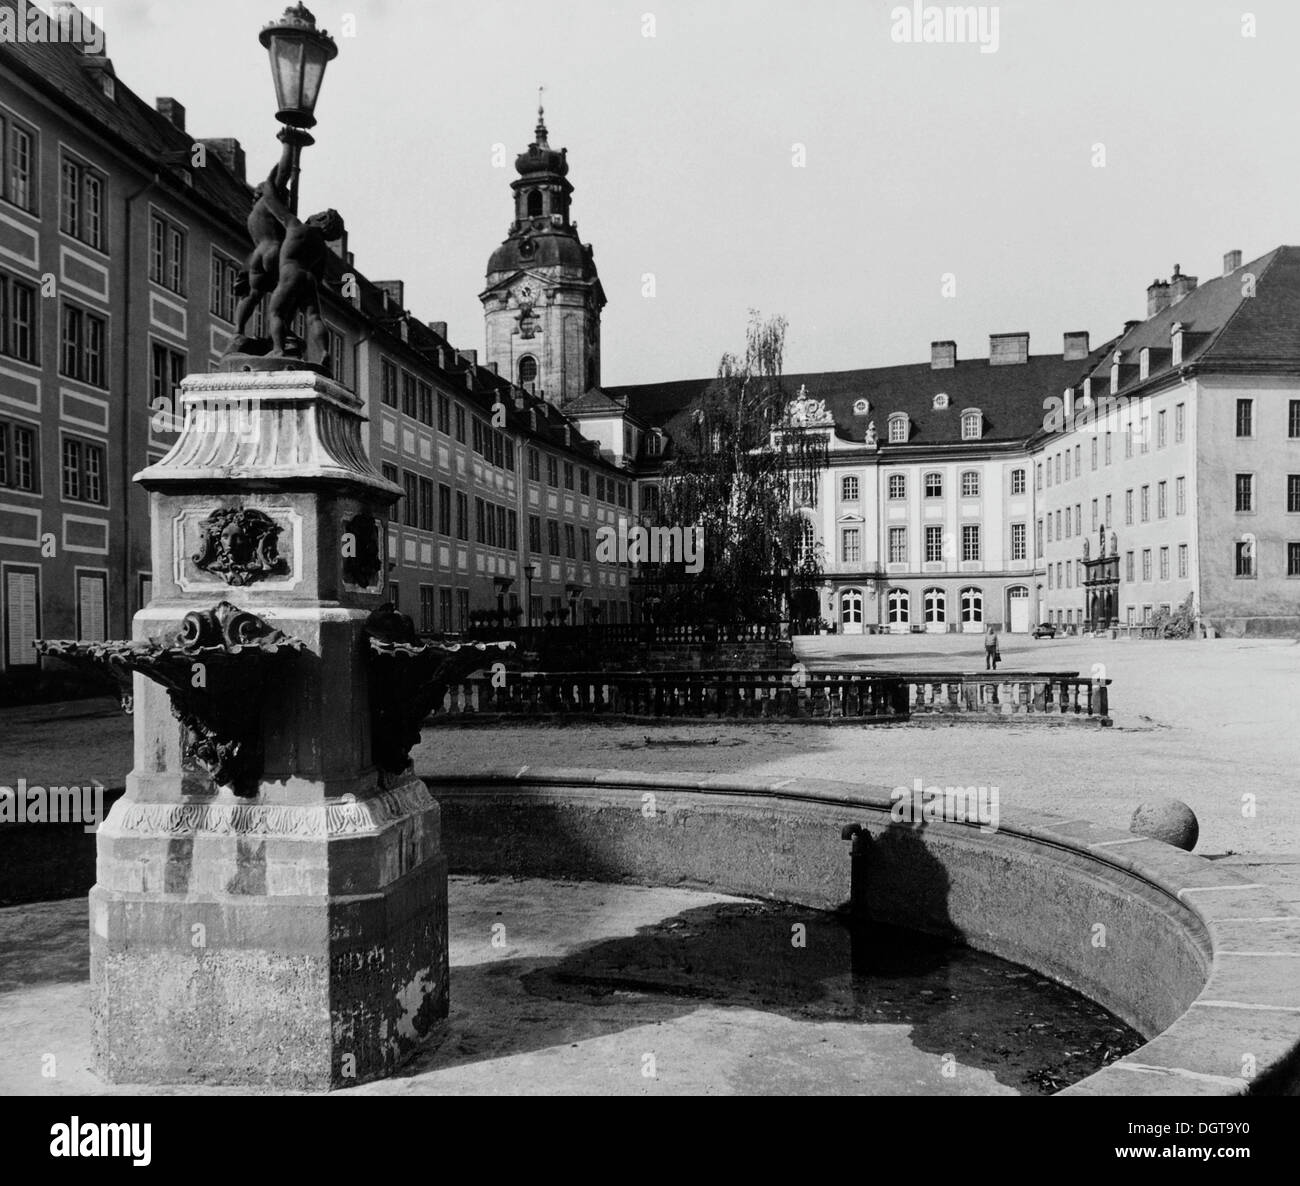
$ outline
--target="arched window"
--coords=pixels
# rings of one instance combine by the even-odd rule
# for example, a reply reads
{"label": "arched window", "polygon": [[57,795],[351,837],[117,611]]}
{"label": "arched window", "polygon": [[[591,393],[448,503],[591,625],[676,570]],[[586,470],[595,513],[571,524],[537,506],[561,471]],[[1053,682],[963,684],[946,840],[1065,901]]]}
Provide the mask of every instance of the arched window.
{"label": "arched window", "polygon": [[924,475],[925,498],[941,498],[943,494],[943,477],[941,472],[931,472]]}
{"label": "arched window", "polygon": [[963,624],[982,624],[984,620],[983,596],[981,588],[969,587],[961,590],[961,611]]}
{"label": "arched window", "polygon": [[533,190],[529,192],[527,199],[527,214],[529,218],[540,217],[543,213],[543,197],[541,192],[537,190]]}
{"label": "arched window", "polygon": [[910,623],[910,595],[906,590],[896,588],[890,590],[887,597],[888,620],[891,625],[905,625]]}
{"label": "arched window", "polygon": [[1011,493],[1014,495],[1020,495],[1026,493],[1026,471],[1023,469],[1017,469],[1012,472],[1011,479]]}
{"label": "arched window", "polygon": [[890,443],[906,443],[909,435],[909,421],[906,414],[898,413],[891,415],[888,422],[888,438]]}
{"label": "arched window", "polygon": [[905,499],[906,495],[906,475],[898,474],[889,475],[888,484],[888,497],[892,500],[898,500]]}
{"label": "arched window", "polygon": [[976,440],[982,437],[982,415],[980,411],[975,409],[970,409],[963,412],[962,417],[962,440]]}
{"label": "arched window", "polygon": [[841,497],[842,501],[857,501],[859,498],[859,480],[857,476],[849,475],[842,478],[842,490]]}
{"label": "arched window", "polygon": [[978,471],[964,471],[961,475],[961,493],[962,497],[970,498],[979,497],[980,493],[980,476]]}
{"label": "arched window", "polygon": [[535,383],[538,373],[538,366],[536,358],[530,355],[526,355],[520,359],[518,366],[519,383],[523,388]]}
{"label": "arched window", "polygon": [[924,608],[925,624],[930,625],[942,624],[946,622],[946,592],[940,588],[931,588],[924,591]]}

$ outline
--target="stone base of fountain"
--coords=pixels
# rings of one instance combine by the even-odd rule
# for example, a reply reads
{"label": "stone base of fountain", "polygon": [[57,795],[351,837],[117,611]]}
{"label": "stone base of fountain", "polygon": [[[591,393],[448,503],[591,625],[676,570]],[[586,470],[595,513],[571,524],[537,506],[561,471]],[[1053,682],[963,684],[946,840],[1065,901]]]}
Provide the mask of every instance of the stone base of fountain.
{"label": "stone base of fountain", "polygon": [[90,895],[93,1041],[97,1072],[113,1083],[228,1083],[318,1090],[354,1085],[389,1074],[433,1035],[448,1009],[446,861],[441,852],[439,810],[421,781],[412,778],[367,798],[298,805],[270,805],[224,796],[180,803],[119,802],[98,832],[98,882]]}

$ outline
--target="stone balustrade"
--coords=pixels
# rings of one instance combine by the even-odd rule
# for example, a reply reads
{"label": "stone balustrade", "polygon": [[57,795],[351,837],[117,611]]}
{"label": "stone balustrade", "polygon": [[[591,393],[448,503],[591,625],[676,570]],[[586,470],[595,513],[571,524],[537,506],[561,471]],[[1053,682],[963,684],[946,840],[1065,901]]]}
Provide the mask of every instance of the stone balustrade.
{"label": "stone balustrade", "polygon": [[892,673],[834,670],[804,671],[796,668],[764,671],[508,672],[504,681],[485,672],[451,686],[434,719],[459,720],[474,716],[619,717],[634,719],[770,719],[826,723],[936,720],[945,717],[972,722],[1027,721],[1109,726],[1109,681],[1081,678],[1078,672]]}

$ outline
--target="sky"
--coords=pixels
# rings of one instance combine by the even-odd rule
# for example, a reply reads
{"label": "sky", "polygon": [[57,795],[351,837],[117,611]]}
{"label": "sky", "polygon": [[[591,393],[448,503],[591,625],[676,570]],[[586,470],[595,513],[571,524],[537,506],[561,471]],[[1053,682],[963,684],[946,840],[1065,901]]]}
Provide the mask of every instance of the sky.
{"label": "sky", "polygon": [[[960,358],[987,357],[990,333],[1029,331],[1032,354],[1060,353],[1064,331],[1089,330],[1096,345],[1145,312],[1145,286],[1180,267],[1204,281],[1221,273],[1223,253],[1240,248],[1248,261],[1300,235],[1300,6],[1292,0],[1035,0],[984,7],[984,44],[907,41],[899,4],[865,0],[456,0],[330,0],[309,5],[341,49],[324,80],[315,145],[303,154],[302,209],[337,208],[344,216],[358,267],[372,279],[405,279],[407,308],[422,321],[448,321],[455,346],[483,349],[481,292],[488,257],[512,220],[513,157],[532,140],[541,83],[552,146],[568,146],[575,221],[594,253],[608,301],[602,324],[603,382],[608,386],[711,376],[723,351],[742,348],[748,309],[788,318],[786,373],[841,370],[928,360],[931,340],[956,340]],[[255,178],[276,160],[274,93],[258,31],[284,8],[283,0],[108,0],[98,5],[118,78],[147,100],[167,94],[184,104],[192,136],[239,138]]]}

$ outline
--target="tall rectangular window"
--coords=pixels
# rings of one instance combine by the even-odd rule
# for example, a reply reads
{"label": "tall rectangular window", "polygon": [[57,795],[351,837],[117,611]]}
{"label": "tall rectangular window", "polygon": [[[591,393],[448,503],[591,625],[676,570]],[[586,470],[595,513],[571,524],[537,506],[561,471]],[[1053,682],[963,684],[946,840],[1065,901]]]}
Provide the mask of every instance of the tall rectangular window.
{"label": "tall rectangular window", "polygon": [[1287,577],[1300,577],[1300,542],[1287,542]]}
{"label": "tall rectangular window", "polygon": [[841,537],[842,544],[841,551],[842,562],[846,564],[859,564],[861,559],[860,528],[844,528]]}
{"label": "tall rectangular window", "polygon": [[[153,411],[169,414],[175,417],[179,409],[179,389],[187,370],[186,356],[155,342],[151,349],[151,373],[150,406]],[[175,423],[179,428],[179,419]]]}
{"label": "tall rectangular window", "polygon": [[402,410],[403,414],[414,419],[418,413],[417,390],[417,382],[415,376],[404,370],[401,375],[402,385]]}
{"label": "tall rectangular window", "polygon": [[550,556],[557,557],[560,555],[560,544],[559,525],[558,521],[547,519],[547,551]]}
{"label": "tall rectangular window", "polygon": [[458,404],[455,407],[455,438],[458,443],[466,443],[466,411],[464,407]]}
{"label": "tall rectangular window", "polygon": [[547,468],[547,485],[554,488],[558,487],[559,479],[558,459],[553,455],[548,454],[546,458]]}
{"label": "tall rectangular window", "polygon": [[1253,436],[1253,399],[1237,399],[1236,404],[1236,437],[1241,438],[1248,438]]}
{"label": "tall rectangular window", "polygon": [[1125,557],[1125,564],[1126,580],[1131,583],[1135,580],[1135,553],[1132,551],[1128,551]]}
{"label": "tall rectangular window", "polygon": [[1184,403],[1178,403],[1175,408],[1175,443],[1182,443],[1185,439],[1186,426],[1185,407]]}
{"label": "tall rectangular window", "polygon": [[576,559],[576,535],[575,526],[570,523],[565,523],[564,528],[565,556],[570,559]]}
{"label": "tall rectangular window", "polygon": [[439,391],[437,395],[437,429],[444,434],[450,435],[451,411],[451,399],[446,393]]}
{"label": "tall rectangular window", "polygon": [[181,295],[185,292],[186,269],[186,236],[183,230],[156,212],[150,216],[150,280],[171,291]]}
{"label": "tall rectangular window", "polygon": [[9,154],[8,187],[6,195],[11,203],[25,210],[31,211],[35,209],[36,202],[34,152],[34,143],[32,134],[14,124],[9,131]]}
{"label": "tall rectangular window", "polygon": [[419,526],[421,530],[432,532],[435,527],[435,511],[434,482],[430,478],[419,477]]}
{"label": "tall rectangular window", "polygon": [[0,421],[0,489],[9,489],[32,493],[38,493],[40,488],[36,428],[12,421]]}
{"label": "tall rectangular window", "polygon": [[5,584],[4,616],[5,624],[7,667],[37,666],[39,658],[33,644],[40,635],[40,617],[39,570],[6,566],[4,570]]}
{"label": "tall rectangular window", "polygon": [[404,491],[403,506],[403,521],[405,526],[412,527],[419,527],[419,499],[417,475],[403,470],[402,479]]}
{"label": "tall rectangular window", "polygon": [[943,561],[943,527],[936,525],[927,525],[925,529],[925,559],[929,564]]}
{"label": "tall rectangular window", "polygon": [[386,406],[396,408],[398,404],[398,371],[396,365],[388,359],[381,359],[381,402]]}
{"label": "tall rectangular window", "polygon": [[1176,515],[1181,516],[1186,513],[1186,479],[1182,476],[1178,476],[1175,481],[1175,493]]}
{"label": "tall rectangular window", "polygon": [[1152,552],[1150,548],[1142,550],[1142,580],[1145,582],[1150,582],[1152,578]]}
{"label": "tall rectangular window", "polygon": [[1300,513],[1300,474],[1292,474],[1287,476],[1287,513]]}
{"label": "tall rectangular window", "polygon": [[105,387],[105,349],[106,327],[103,319],[89,312],[65,303],[61,312],[60,374],[94,386]]}
{"label": "tall rectangular window", "polygon": [[1253,511],[1253,474],[1238,474],[1235,478],[1235,508],[1237,512],[1244,513]]}
{"label": "tall rectangular window", "polygon": [[1248,541],[1237,541],[1234,545],[1234,557],[1235,575],[1240,578],[1253,577],[1255,573],[1253,544]]}
{"label": "tall rectangular window", "polygon": [[456,538],[465,541],[469,540],[469,509],[468,496],[465,492],[457,491],[455,495],[456,503]]}
{"label": "tall rectangular window", "polygon": [[1289,401],[1288,418],[1288,438],[1293,439],[1300,439],[1300,399],[1293,399]]}
{"label": "tall rectangular window", "polygon": [[37,298],[35,287],[16,278],[0,274],[0,353],[33,364],[38,363]]}
{"label": "tall rectangular window", "polygon": [[976,525],[965,525],[962,529],[962,557],[964,561],[977,561],[981,559],[980,535],[980,528]]}
{"label": "tall rectangular window", "polygon": [[1159,579],[1167,582],[1170,578],[1170,550],[1168,546],[1162,546],[1159,551]]}
{"label": "tall rectangular window", "polygon": [[1012,523],[1011,528],[1011,560],[1016,561],[1022,561],[1027,559],[1027,548],[1026,525],[1022,523]]}
{"label": "tall rectangular window", "polygon": [[1168,514],[1167,501],[1167,481],[1160,481],[1157,486],[1157,518],[1161,520],[1166,519]]}
{"label": "tall rectangular window", "polygon": [[1180,579],[1184,579],[1188,577],[1189,573],[1189,549],[1187,544],[1181,544],[1178,548],[1178,575]]}
{"label": "tall rectangular window", "polygon": [[63,499],[101,505],[105,502],[104,486],[105,454],[103,445],[65,437],[62,443],[62,493]]}
{"label": "tall rectangular window", "polygon": [[542,549],[542,537],[540,516],[529,515],[528,522],[529,552],[541,555]]}
{"label": "tall rectangular window", "polygon": [[890,527],[889,532],[889,563],[905,563],[907,559],[907,529],[903,527]]}
{"label": "tall rectangular window", "polygon": [[1167,447],[1167,410],[1160,410],[1157,414],[1157,448],[1160,449]]}
{"label": "tall rectangular window", "polygon": [[103,573],[77,573],[77,636],[79,641],[102,642],[106,640],[107,595],[107,579]]}
{"label": "tall rectangular window", "polygon": [[450,537],[451,533],[452,513],[452,492],[450,486],[440,483],[438,487],[438,528],[439,534]]}

